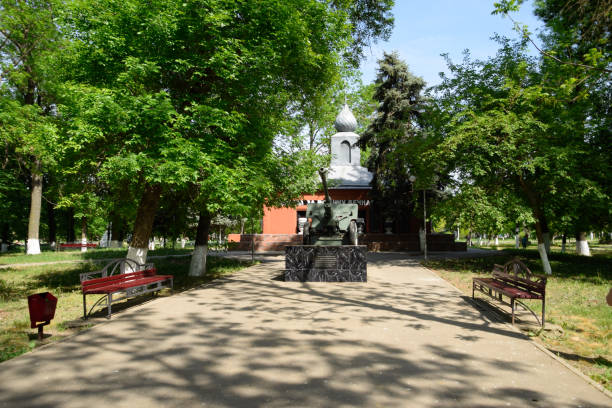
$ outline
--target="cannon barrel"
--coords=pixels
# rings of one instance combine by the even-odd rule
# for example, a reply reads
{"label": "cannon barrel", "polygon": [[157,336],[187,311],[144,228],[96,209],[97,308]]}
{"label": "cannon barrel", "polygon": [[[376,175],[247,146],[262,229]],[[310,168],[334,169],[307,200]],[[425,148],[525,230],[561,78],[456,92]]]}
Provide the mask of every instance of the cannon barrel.
{"label": "cannon barrel", "polygon": [[325,203],[327,204],[331,204],[331,199],[328,190],[327,182],[326,177],[327,173],[327,169],[321,167],[318,171],[321,178],[325,195]]}

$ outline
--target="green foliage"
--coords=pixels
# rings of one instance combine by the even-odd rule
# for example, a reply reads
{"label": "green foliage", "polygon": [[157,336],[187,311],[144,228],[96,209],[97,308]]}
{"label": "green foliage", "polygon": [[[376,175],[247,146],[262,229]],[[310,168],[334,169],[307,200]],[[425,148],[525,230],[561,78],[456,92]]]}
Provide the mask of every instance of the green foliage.
{"label": "green foliage", "polygon": [[53,21],[55,5],[54,1],[41,1],[22,2],[0,1],[0,68],[0,140],[12,150],[26,168],[34,171],[37,167],[34,162],[39,161],[43,166],[52,165],[55,159],[55,150],[57,143],[56,129],[49,116],[51,101],[49,93],[49,77],[46,71],[46,59],[57,46],[59,33]]}
{"label": "green foliage", "polygon": [[352,33],[352,43],[344,54],[346,59],[351,63],[358,66],[358,62],[362,55],[362,49],[370,45],[370,41],[375,41],[379,38],[388,39],[391,34],[394,19],[391,14],[391,10],[394,4],[394,0],[382,0],[378,1],[364,0],[332,0],[331,3],[334,8],[340,9],[344,9],[348,15]]}
{"label": "green foliage", "polygon": [[445,221],[449,227],[458,228],[460,227],[468,231],[484,233],[491,237],[514,229],[516,225],[532,224],[534,220],[529,210],[521,200],[517,200],[517,197],[502,190],[494,194],[489,194],[481,187],[467,183],[459,186],[457,192],[433,207],[432,219]]}
{"label": "green foliage", "polygon": [[[211,212],[245,216],[259,212],[263,203],[288,203],[314,186],[310,172],[322,163],[318,156],[305,152],[281,152],[273,148],[273,140],[280,132],[290,104],[303,95],[323,95],[360,56],[365,44],[390,35],[392,1],[347,0],[328,2],[313,0],[266,0],[257,2],[206,0],[179,2],[167,0],[143,1],[57,2],[44,0],[29,2],[2,2],[0,8],[2,88],[0,98],[0,142],[12,155],[4,160],[11,172],[21,168],[45,173],[46,198],[60,212],[74,211],[76,219],[86,218],[95,237],[100,234],[109,215],[117,223],[127,224],[145,184],[159,186],[167,199],[162,204],[164,222],[158,222],[158,232],[175,234],[178,227],[169,229],[170,218],[187,229],[190,217],[205,205]],[[20,190],[19,183],[0,188],[3,198]],[[170,204],[173,197],[188,201],[175,209]],[[8,214],[13,207],[3,206],[0,211]]]}
{"label": "green foliage", "polygon": [[[461,179],[482,189],[488,196],[488,202],[498,202],[495,207],[505,214],[510,224],[530,221],[521,208],[530,207],[533,221],[540,222],[543,229],[547,221],[563,231],[605,225],[609,220],[609,208],[603,208],[609,196],[608,184],[605,180],[609,165],[603,157],[598,126],[588,126],[584,113],[593,101],[590,97],[581,102],[567,100],[566,92],[554,86],[555,81],[562,80],[554,70],[541,71],[541,66],[524,54],[525,43],[514,43],[500,38],[502,47],[496,57],[485,61],[472,61],[467,54],[462,64],[448,63],[451,73],[436,90],[435,109],[444,120],[440,120],[436,130],[443,140],[440,151],[432,151],[426,156],[429,160],[441,162],[456,171]],[[572,99],[577,94],[571,90]]]}
{"label": "green foliage", "polygon": [[[151,3],[145,2],[119,3],[105,2],[94,7],[82,3],[69,17],[75,26],[73,64],[76,79],[85,80],[113,98],[109,102],[121,109],[106,109],[107,119],[92,133],[104,136],[104,145],[111,148],[98,174],[106,182],[112,185],[133,180],[163,185],[174,190],[186,189],[195,184],[200,192],[200,202],[206,204],[211,212],[245,214],[263,203],[262,198],[274,194],[268,173],[279,174],[284,162],[272,156],[271,143],[290,97],[313,87],[319,87],[337,75],[338,51],[350,33],[343,25],[341,10],[328,9],[317,2],[301,1],[297,12],[294,6],[271,1],[256,5],[249,2],[201,2],[180,4],[164,1]],[[332,26],[323,28],[323,21]],[[124,41],[115,41],[120,36]]]}

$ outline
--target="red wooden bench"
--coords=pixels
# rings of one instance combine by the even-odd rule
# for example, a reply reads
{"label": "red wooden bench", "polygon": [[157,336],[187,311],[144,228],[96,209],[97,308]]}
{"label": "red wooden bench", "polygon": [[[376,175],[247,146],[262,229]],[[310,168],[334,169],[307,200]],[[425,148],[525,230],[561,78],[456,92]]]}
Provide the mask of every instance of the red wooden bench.
{"label": "red wooden bench", "polygon": [[88,243],[84,244],[80,243],[62,243],[64,244],[59,244],[59,249],[63,249],[82,248],[97,248],[99,244],[92,243]]}
{"label": "red wooden bench", "polygon": [[[144,294],[156,292],[166,287],[173,289],[173,275],[157,275],[156,270],[153,264],[140,265],[133,261],[128,259],[115,261],[108,265],[101,271],[90,272],[81,274],[81,285],[83,297],[83,301],[84,319],[86,319],[96,305],[105,301],[108,310],[107,318],[111,317],[111,305],[116,302]],[[91,308],[89,314],[87,311],[86,296],[92,294],[104,294]],[[91,278],[96,275],[101,277]]]}
{"label": "red wooden bench", "polygon": [[[512,325],[515,321],[515,306],[517,303],[533,314],[536,319],[544,328],[545,320],[545,289],[547,280],[546,276],[536,275],[531,272],[524,263],[517,259],[514,259],[503,265],[494,265],[491,278],[473,278],[473,288],[472,299],[476,290],[477,290],[498,301],[505,305],[510,306],[512,311]],[[542,301],[542,307],[541,322],[531,308],[530,308],[519,299],[536,299]],[[510,303],[503,301],[503,295],[510,299]]]}

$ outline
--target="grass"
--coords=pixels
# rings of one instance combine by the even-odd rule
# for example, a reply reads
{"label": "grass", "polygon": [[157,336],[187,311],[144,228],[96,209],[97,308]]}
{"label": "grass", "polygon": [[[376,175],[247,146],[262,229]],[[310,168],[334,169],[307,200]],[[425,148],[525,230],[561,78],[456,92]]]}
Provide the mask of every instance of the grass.
{"label": "grass", "polygon": [[[11,252],[0,255],[0,265],[17,264],[46,262],[65,261],[106,259],[115,258],[125,258],[128,249],[99,248],[101,249],[91,249],[86,252],[80,252],[80,250],[54,251],[45,251],[37,255],[28,255],[22,252],[17,253]],[[147,256],[156,256],[175,255],[188,254],[192,252],[193,248],[177,249],[164,248],[166,249],[158,249],[149,251]]]}
{"label": "grass", "polygon": [[[497,245],[494,244],[494,240],[491,240],[487,246],[485,241],[483,241],[483,245],[479,245],[479,239],[473,239],[472,242],[475,248],[504,250],[503,249],[515,249],[515,240],[511,239],[499,240]],[[597,239],[589,242],[589,248],[592,254],[612,254],[612,244],[600,244]],[[557,239],[551,243],[551,252],[556,253],[561,253],[562,248],[560,239]],[[575,240],[567,240],[566,247],[566,253],[575,253]],[[533,239],[527,247],[527,250],[537,250],[537,242],[534,242],[535,238]]]}
{"label": "grass", "polygon": [[[553,273],[548,279],[546,290],[546,318],[547,330],[528,333],[552,352],[562,357],[608,389],[612,391],[612,308],[607,305],[605,297],[612,286],[612,254],[604,254],[587,257],[553,252],[549,257]],[[494,263],[503,264],[515,256],[519,256],[534,273],[542,274],[543,270],[536,250],[504,250],[504,255],[479,258],[470,258],[434,261],[429,261],[426,265],[465,293],[471,296],[472,286],[472,277],[490,275]],[[531,301],[530,305],[538,315],[541,310],[541,301]],[[503,310],[510,310],[506,306]]]}
{"label": "grass", "polygon": [[[89,261],[84,261],[77,264],[60,264],[0,269],[0,361],[4,361],[29,351],[42,344],[62,339],[76,331],[91,325],[80,320],[82,316],[82,297],[79,278],[79,273],[101,269],[100,264]],[[224,258],[210,256],[207,261],[207,276],[200,278],[188,277],[190,257],[154,259],[159,274],[174,274],[174,291],[183,291],[200,285],[248,266],[245,262]],[[27,296],[31,294],[50,291],[58,300],[55,317],[51,324],[44,327],[45,339],[41,342],[37,341],[36,330],[30,328]],[[134,304],[151,298],[144,296],[128,303]],[[126,305],[121,304],[113,305],[113,311],[119,310]],[[88,301],[91,306],[96,298],[93,294]],[[164,290],[160,295],[169,295],[169,290]],[[100,315],[106,315],[103,310]]]}

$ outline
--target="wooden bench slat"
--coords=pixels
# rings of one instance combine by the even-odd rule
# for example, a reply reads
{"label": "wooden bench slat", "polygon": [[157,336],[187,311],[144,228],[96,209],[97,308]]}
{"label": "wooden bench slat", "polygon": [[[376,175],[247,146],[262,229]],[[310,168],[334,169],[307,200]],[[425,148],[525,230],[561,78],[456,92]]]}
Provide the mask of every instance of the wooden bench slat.
{"label": "wooden bench slat", "polygon": [[153,283],[165,281],[169,279],[168,277],[163,277],[150,277],[126,281],[122,281],[115,283],[103,286],[97,286],[94,288],[88,289],[84,289],[83,292],[87,294],[94,294],[111,293],[125,289],[146,285]]}
{"label": "wooden bench slat", "polygon": [[84,281],[81,283],[83,287],[87,287],[94,286],[99,284],[103,284],[127,280],[140,277],[151,276],[155,276],[156,269],[154,268],[141,271],[131,272],[120,274],[113,275],[105,277],[91,279]]}
{"label": "wooden bench slat", "polygon": [[513,284],[524,285],[527,287],[532,288],[544,289],[546,284],[546,277],[539,277],[537,278],[543,280],[539,282],[527,279],[518,276],[505,273],[501,272],[493,272],[493,276],[499,279],[506,280],[513,283]]}
{"label": "wooden bench slat", "polygon": [[509,297],[519,298],[524,299],[539,299],[542,297],[540,295],[529,292],[513,286],[508,285],[504,283],[491,278],[475,278],[475,282],[479,282],[485,286],[491,287],[503,292]]}
{"label": "wooden bench slat", "polygon": [[495,275],[492,279],[500,282],[504,282],[506,285],[511,286],[517,288],[534,295],[540,296],[544,296],[544,289],[539,286],[530,285],[523,282],[511,279],[496,277]]}

